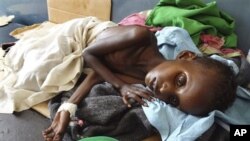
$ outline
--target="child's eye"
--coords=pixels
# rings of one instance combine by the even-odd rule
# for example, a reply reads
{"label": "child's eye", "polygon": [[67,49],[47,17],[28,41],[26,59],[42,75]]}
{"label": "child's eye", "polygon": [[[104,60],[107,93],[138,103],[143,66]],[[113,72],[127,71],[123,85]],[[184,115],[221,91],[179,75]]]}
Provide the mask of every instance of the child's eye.
{"label": "child's eye", "polygon": [[177,87],[181,87],[185,85],[187,80],[187,78],[185,74],[183,73],[179,73],[181,74],[178,74],[175,80],[176,85]]}

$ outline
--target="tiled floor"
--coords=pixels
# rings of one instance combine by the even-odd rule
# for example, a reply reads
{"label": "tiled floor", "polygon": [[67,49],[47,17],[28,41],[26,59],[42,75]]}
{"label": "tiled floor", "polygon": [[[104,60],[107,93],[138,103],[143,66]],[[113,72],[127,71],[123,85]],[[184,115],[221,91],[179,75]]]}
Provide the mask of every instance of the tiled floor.
{"label": "tiled floor", "polygon": [[27,110],[22,112],[13,114],[0,114],[0,141],[43,141],[42,134],[42,130],[49,126],[50,124],[50,120],[42,115],[32,110]]}

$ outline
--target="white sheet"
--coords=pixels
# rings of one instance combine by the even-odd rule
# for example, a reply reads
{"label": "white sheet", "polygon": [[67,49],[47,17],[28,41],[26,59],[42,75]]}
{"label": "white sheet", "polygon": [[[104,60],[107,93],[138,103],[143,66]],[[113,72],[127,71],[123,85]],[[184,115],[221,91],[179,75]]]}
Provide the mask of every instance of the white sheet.
{"label": "white sheet", "polygon": [[103,22],[94,17],[86,17],[88,18],[77,19],[61,24],[56,24],[44,23],[39,27],[22,35],[19,41],[11,49],[4,59],[0,60],[0,69],[1,73],[0,82],[0,113],[11,113],[14,111],[21,111],[29,108],[32,106],[52,98],[58,94],[58,92],[71,89],[74,85],[79,75],[82,70],[83,62],[81,55],[84,48],[95,39],[96,35],[108,27],[116,25],[111,22]]}

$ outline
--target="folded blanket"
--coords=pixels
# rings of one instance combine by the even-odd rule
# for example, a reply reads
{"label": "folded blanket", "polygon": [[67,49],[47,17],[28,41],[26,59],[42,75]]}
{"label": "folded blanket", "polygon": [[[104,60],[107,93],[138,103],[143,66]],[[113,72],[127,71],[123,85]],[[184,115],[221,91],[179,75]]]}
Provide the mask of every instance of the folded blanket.
{"label": "folded blanket", "polygon": [[83,62],[81,55],[84,48],[94,41],[95,37],[106,28],[112,26],[117,25],[111,22],[103,22],[94,17],[88,17],[80,19],[75,19],[62,24],[57,24],[46,26],[42,24],[43,27],[22,34],[19,41],[12,47],[4,59],[0,60],[1,67],[0,94],[0,113],[11,113],[14,111],[21,111],[29,108],[34,105],[52,98],[62,91],[69,90],[74,86],[82,70]]}
{"label": "folded blanket", "polygon": [[148,25],[165,27],[163,26],[174,26],[181,27],[187,30],[191,36],[196,46],[199,42],[200,34],[203,32],[209,34],[221,36],[225,37],[225,42],[224,47],[237,47],[237,38],[235,32],[234,34],[235,23],[234,19],[230,16],[224,12],[220,11],[216,4],[216,2],[212,2],[207,4],[200,0],[161,0],[154,8],[148,17],[146,23]]}
{"label": "folded blanket", "polygon": [[[135,105],[131,108],[129,108],[123,103],[122,98],[117,91],[113,88],[111,84],[107,83],[102,84],[98,84],[93,87],[89,94],[81,103],[76,113],[77,117],[83,120],[88,125],[84,128],[77,132],[69,132],[65,136],[64,141],[70,141],[73,137],[74,139],[77,133],[83,137],[94,136],[99,136],[103,135],[113,137],[121,141],[138,141],[150,136],[155,132],[153,127],[151,126],[144,113],[140,105]],[[73,90],[61,93],[61,94],[51,100],[49,106],[51,112],[50,114],[53,118],[58,108],[63,101],[67,100],[74,91],[74,88]]]}

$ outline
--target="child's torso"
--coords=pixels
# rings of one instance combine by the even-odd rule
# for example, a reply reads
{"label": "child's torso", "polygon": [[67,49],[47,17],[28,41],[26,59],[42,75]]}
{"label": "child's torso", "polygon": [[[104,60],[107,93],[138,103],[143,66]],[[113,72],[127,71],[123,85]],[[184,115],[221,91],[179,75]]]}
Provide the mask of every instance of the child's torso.
{"label": "child's torso", "polygon": [[[119,73],[117,74],[124,75],[130,77],[135,78],[141,81],[144,81],[145,76],[147,72],[146,73],[146,68],[150,59],[154,58],[154,56],[159,55],[159,51],[156,47],[156,43],[154,42],[148,42],[148,44],[139,44],[122,49],[108,54],[104,56],[102,61],[106,64],[106,66],[114,72]],[[105,32],[105,31],[96,39],[98,40],[99,39],[106,38],[110,36],[111,37],[119,33],[122,29],[116,30],[111,29],[111,30]]]}

